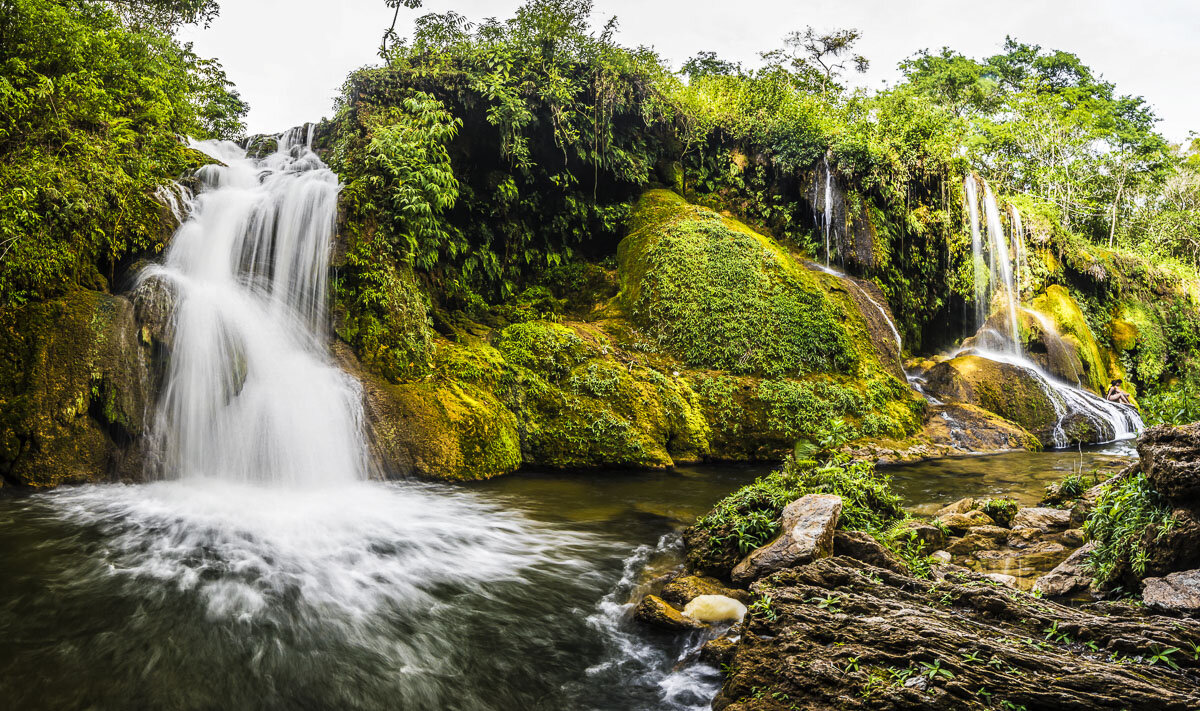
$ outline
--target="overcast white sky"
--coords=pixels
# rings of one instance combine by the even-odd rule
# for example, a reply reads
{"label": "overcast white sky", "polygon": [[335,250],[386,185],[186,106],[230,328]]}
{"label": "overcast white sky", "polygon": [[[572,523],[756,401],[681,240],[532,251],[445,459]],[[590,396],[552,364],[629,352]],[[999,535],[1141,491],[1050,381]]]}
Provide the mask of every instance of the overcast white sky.
{"label": "overcast white sky", "polygon": [[[820,30],[854,27],[864,32],[858,50],[872,61],[872,70],[857,82],[875,88],[897,80],[896,63],[920,49],[947,46],[975,58],[997,53],[1006,36],[1075,53],[1124,93],[1146,96],[1162,120],[1160,128],[1170,140],[1181,141],[1193,130],[1200,131],[1200,95],[1193,77],[1200,66],[1200,2],[1192,0],[1011,0],[970,3],[959,0],[748,0],[705,2],[678,0],[595,0],[597,26],[616,14],[623,44],[652,46],[676,66],[699,50],[712,50],[726,58],[753,65],[759,52],[778,47],[784,33],[810,25]],[[217,57],[252,108],[247,121],[251,132],[273,132],[330,114],[333,100],[349,70],[376,62],[375,50],[393,13],[379,0],[221,0],[221,15],[209,29],[185,28],[183,38],[194,42],[199,55]],[[472,19],[510,16],[521,0],[427,0],[420,11],[401,10],[400,32],[410,34],[413,18],[424,12],[456,11]]]}

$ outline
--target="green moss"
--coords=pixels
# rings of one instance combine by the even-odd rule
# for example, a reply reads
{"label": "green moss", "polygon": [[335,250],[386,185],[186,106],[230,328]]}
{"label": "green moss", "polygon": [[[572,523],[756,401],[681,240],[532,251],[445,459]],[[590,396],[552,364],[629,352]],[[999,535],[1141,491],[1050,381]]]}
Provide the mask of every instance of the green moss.
{"label": "green moss", "polygon": [[590,356],[590,349],[574,331],[563,325],[541,321],[531,321],[510,326],[501,331],[496,347],[509,364],[532,371],[551,381],[558,381],[567,377],[575,366],[585,361]]}
{"label": "green moss", "polygon": [[1143,383],[1151,383],[1157,381],[1167,368],[1168,356],[1168,341],[1162,318],[1155,309],[1139,301],[1125,301],[1121,306],[1117,317],[1122,321],[1128,323],[1135,336],[1133,346],[1127,349],[1134,373]]}
{"label": "green moss", "polygon": [[1123,378],[1123,372],[1111,373],[1109,367],[1110,359],[1104,355],[1079,305],[1067,290],[1060,285],[1050,285],[1032,304],[1033,308],[1050,318],[1060,335],[1073,346],[1083,366],[1082,380],[1085,385],[1098,394],[1106,392],[1111,378]]}
{"label": "green moss", "polygon": [[639,202],[630,221],[630,233],[619,245],[618,256],[622,286],[622,302],[634,321],[656,339],[662,347],[691,366],[716,368],[739,374],[764,374],[777,377],[813,372],[853,372],[861,356],[842,324],[847,315],[832,306],[818,276],[800,266],[776,243],[733,220],[688,203],[674,193],[658,190],[646,193]]}
{"label": "green moss", "polygon": [[999,499],[988,499],[982,502],[978,506],[979,510],[986,514],[996,522],[998,526],[1008,527],[1018,511],[1018,505],[1014,500],[1005,498]]}

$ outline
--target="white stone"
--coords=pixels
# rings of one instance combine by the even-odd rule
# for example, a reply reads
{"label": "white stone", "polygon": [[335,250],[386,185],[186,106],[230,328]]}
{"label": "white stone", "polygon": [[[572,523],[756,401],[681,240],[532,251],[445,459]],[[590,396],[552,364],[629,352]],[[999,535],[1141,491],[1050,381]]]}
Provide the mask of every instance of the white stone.
{"label": "white stone", "polygon": [[741,622],[747,611],[746,606],[737,600],[723,595],[700,595],[688,603],[683,610],[684,615],[701,622],[709,623],[732,622]]}

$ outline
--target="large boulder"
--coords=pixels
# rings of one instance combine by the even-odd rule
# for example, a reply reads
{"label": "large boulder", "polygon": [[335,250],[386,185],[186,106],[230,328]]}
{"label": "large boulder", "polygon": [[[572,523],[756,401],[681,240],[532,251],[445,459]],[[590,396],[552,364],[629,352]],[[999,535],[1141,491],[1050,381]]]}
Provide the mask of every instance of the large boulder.
{"label": "large boulder", "polygon": [[732,570],[732,578],[735,584],[745,585],[770,573],[785,568],[804,564],[831,554],[833,549],[834,535],[842,510],[842,497],[826,494],[809,494],[788,504],[781,514],[781,534],[770,542],[752,552]]}
{"label": "large boulder", "polygon": [[1041,383],[1029,369],[1016,365],[992,360],[976,355],[962,355],[937,364],[925,373],[925,388],[928,393],[941,399],[975,405],[998,415],[1020,426],[1034,435],[1044,445],[1053,445],[1053,433],[1058,422],[1058,416],[1055,405]]}
{"label": "large boulder", "polygon": [[1148,578],[1144,580],[1143,601],[1150,608],[1173,613],[1192,614],[1200,613],[1200,570],[1191,570],[1169,574],[1162,578]]}
{"label": "large boulder", "polygon": [[152,400],[148,353],[140,341],[133,305],[126,299],[98,292],[78,290],[52,301],[22,306],[0,316],[0,409],[0,478],[10,484],[39,487],[88,482],[112,478],[137,479],[143,475],[142,444]]}
{"label": "large boulder", "polygon": [[1138,451],[1141,458],[1141,468],[1152,488],[1174,502],[1181,503],[1200,504],[1200,422],[1184,426],[1176,427],[1161,425],[1148,429],[1138,440]]}

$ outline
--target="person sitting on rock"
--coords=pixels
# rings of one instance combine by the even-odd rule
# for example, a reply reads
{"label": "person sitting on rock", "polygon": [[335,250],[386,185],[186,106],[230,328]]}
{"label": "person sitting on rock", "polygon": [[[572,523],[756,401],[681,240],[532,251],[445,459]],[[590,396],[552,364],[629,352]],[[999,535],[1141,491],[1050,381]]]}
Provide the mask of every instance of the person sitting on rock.
{"label": "person sitting on rock", "polygon": [[1120,387],[1124,382],[1120,379],[1113,379],[1106,395],[1106,399],[1111,402],[1133,406],[1129,395]]}

